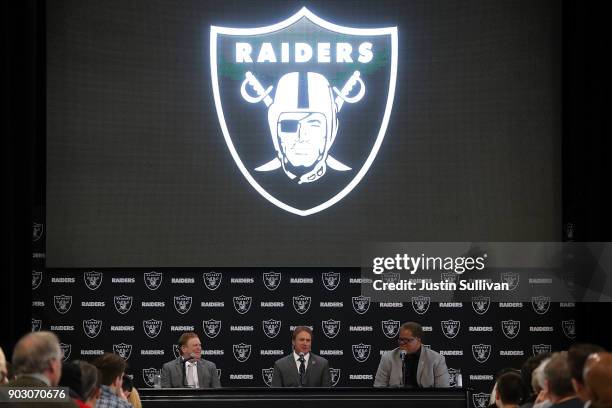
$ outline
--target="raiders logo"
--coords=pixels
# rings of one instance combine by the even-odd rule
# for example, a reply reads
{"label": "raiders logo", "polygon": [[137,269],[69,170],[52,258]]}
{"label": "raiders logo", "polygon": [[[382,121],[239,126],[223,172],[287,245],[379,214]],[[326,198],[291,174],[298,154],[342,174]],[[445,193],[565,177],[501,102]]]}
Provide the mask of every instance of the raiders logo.
{"label": "raiders logo", "polygon": [[180,346],[177,344],[173,344],[172,346],[172,350],[175,358],[178,358],[181,354],[180,350]]}
{"label": "raiders logo", "polygon": [[489,404],[490,394],[484,393],[475,393],[472,395],[473,403],[475,408],[486,408]]}
{"label": "raiders logo", "polygon": [[520,329],[520,321],[510,320],[506,320],[501,322],[502,330],[503,334],[509,339],[513,339],[518,336]]}
{"label": "raiders logo", "polygon": [[536,296],[538,297],[532,297],[531,299],[532,307],[535,312],[540,315],[546,314],[548,312],[550,305],[550,297],[540,296]]}
{"label": "raiders logo", "polygon": [[273,376],[274,368],[267,368],[261,370],[263,380],[266,386],[271,387],[272,385],[272,380]]}
{"label": "raiders logo", "polygon": [[513,272],[505,272],[500,274],[500,278],[502,283],[508,283],[510,292],[514,290],[518,287],[519,283],[519,273]]}
{"label": "raiders logo", "polygon": [[233,297],[233,304],[236,311],[240,314],[245,314],[250,310],[252,302],[252,297],[243,295],[237,297]]}
{"label": "raiders logo", "polygon": [[222,273],[218,272],[210,271],[212,272],[207,272],[203,273],[203,277],[204,283],[207,289],[211,290],[215,290],[219,288],[221,284],[222,280]]}
{"label": "raiders logo", "polygon": [[486,362],[489,358],[491,354],[491,345],[479,344],[475,345],[472,345],[472,352],[473,356],[477,362],[482,363]]}
{"label": "raiders logo", "polygon": [[490,297],[480,296],[474,296],[476,297],[472,297],[472,307],[475,312],[480,315],[481,315],[485,314],[488,310],[490,305]]}
{"label": "raiders logo", "polygon": [[32,290],[36,290],[41,285],[42,281],[42,272],[32,270]]}
{"label": "raiders logo", "polygon": [[356,345],[352,345],[352,352],[354,357],[357,362],[362,363],[366,361],[369,358],[371,350],[371,345],[367,345],[362,343]]}
{"label": "raiders logo", "polygon": [[442,331],[445,337],[451,339],[456,337],[460,329],[460,321],[456,321],[451,319],[449,320],[445,320],[441,321],[441,325]]}
{"label": "raiders logo", "polygon": [[461,385],[458,380],[460,375],[461,375],[461,371],[458,369],[449,368],[448,370],[449,376],[449,386],[452,387],[460,387]]}
{"label": "raiders logo", "polygon": [[87,288],[91,290],[95,290],[99,288],[102,282],[103,276],[102,272],[90,271],[89,272],[85,272],[83,276],[84,277],[84,281]]}
{"label": "raiders logo", "polygon": [[161,370],[158,370],[154,368],[150,368],[146,369],[143,369],[142,372],[143,379],[145,383],[148,387],[154,387],[155,380],[155,376],[157,375],[161,375]]}
{"label": "raiders logo", "polygon": [[326,337],[331,339],[335,338],[338,334],[340,330],[340,326],[341,322],[331,319],[330,319],[326,321],[322,321],[322,330],[324,334]]}
{"label": "raiders logo", "polygon": [[382,330],[384,334],[387,338],[394,338],[398,336],[400,325],[400,321],[390,320],[386,320],[381,322]]}
{"label": "raiders logo", "polygon": [[43,229],[43,224],[34,222],[33,224],[32,239],[33,242],[37,242],[42,237],[44,228]]}
{"label": "raiders logo", "polygon": [[208,319],[210,320],[203,321],[203,330],[205,335],[210,338],[214,338],[218,336],[220,332],[221,326],[221,321],[216,320],[212,319]]}
{"label": "raiders logo", "polygon": [[262,327],[265,335],[269,338],[275,338],[280,332],[281,325],[281,321],[279,320],[270,319],[268,320],[262,321]]}
{"label": "raiders logo", "polygon": [[301,295],[297,296],[293,296],[293,306],[296,312],[300,314],[305,314],[309,309],[311,305],[311,297]]}
{"label": "raiders logo", "polygon": [[456,285],[458,276],[456,273],[452,272],[443,272],[445,273],[441,273],[441,282],[455,283]]}
{"label": "raiders logo", "polygon": [[60,343],[60,348],[62,352],[64,362],[69,360],[71,353],[71,344],[68,344]]}
{"label": "raiders logo", "polygon": [[133,296],[121,295],[117,296],[114,296],[114,304],[115,308],[120,314],[124,314],[128,313],[131,309],[133,302]]}
{"label": "raiders logo", "polygon": [[535,345],[532,345],[532,352],[534,356],[540,354],[547,353],[551,353],[552,349],[551,345],[539,344]]}
{"label": "raiders logo", "polygon": [[338,384],[340,377],[341,373],[341,369],[330,368],[329,370],[331,379],[332,386],[334,387]]}
{"label": "raiders logo", "polygon": [[574,339],[576,336],[576,325],[575,320],[571,319],[573,320],[568,320],[562,321],[562,326],[563,332],[566,337],[570,339]]}
{"label": "raiders logo", "polygon": [[219,379],[220,381],[221,379],[222,373],[222,369],[216,369],[216,373]]}
{"label": "raiders logo", "polygon": [[251,345],[243,344],[245,343],[239,343],[241,344],[233,345],[233,352],[234,356],[238,362],[242,363],[246,361],[247,361],[251,354]]}
{"label": "raiders logo", "polygon": [[162,321],[153,319],[151,319],[143,321],[143,328],[146,335],[150,338],[154,338],[158,336],[161,331],[162,325]]}
{"label": "raiders logo", "polygon": [[113,352],[118,355],[123,359],[127,361],[129,358],[131,354],[132,350],[132,345],[123,343],[119,343],[121,344],[113,344]]}
{"label": "raiders logo", "polygon": [[397,28],[351,28],[332,24],[303,8],[286,20],[268,27],[244,28],[211,27],[210,57],[213,93],[220,125],[228,148],[237,166],[254,189],[268,201],[286,211],[302,216],[308,216],[330,207],[347,196],[362,179],[374,161],[385,135],[393,103],[397,69]]}
{"label": "raiders logo", "polygon": [[160,272],[151,271],[153,272],[145,272],[144,275],[144,282],[146,286],[149,290],[157,290],[161,285],[163,278],[163,274]]}
{"label": "raiders logo", "polygon": [[359,314],[364,314],[369,310],[371,297],[370,299],[370,297],[363,296],[361,295],[356,297],[352,297],[352,303],[354,311]]}
{"label": "raiders logo", "polygon": [[181,314],[185,314],[188,313],[192,305],[192,297],[183,295],[179,295],[181,296],[174,296],[174,306],[176,311]]}
{"label": "raiders logo", "polygon": [[340,282],[340,273],[336,272],[325,272],[327,273],[322,273],[322,282],[325,288],[330,291],[334,291],[338,286]]}
{"label": "raiders logo", "polygon": [[386,272],[381,275],[381,278],[384,283],[398,283],[400,280],[400,273],[392,272]]}
{"label": "raiders logo", "polygon": [[262,276],[263,282],[265,286],[267,289],[272,291],[276,290],[279,286],[281,282],[281,273],[271,271],[269,272],[264,272]]}
{"label": "raiders logo", "polygon": [[428,311],[430,304],[430,297],[426,296],[415,296],[417,297],[412,297],[412,301],[411,301],[413,309],[416,313],[421,315],[426,313]]}
{"label": "raiders logo", "polygon": [[57,312],[61,314],[65,314],[71,309],[72,301],[72,296],[66,295],[58,295],[54,296],[54,305]]}
{"label": "raiders logo", "polygon": [[32,318],[31,321],[31,331],[34,332],[40,331],[42,327],[42,322],[41,320]]}
{"label": "raiders logo", "polygon": [[98,336],[100,334],[102,326],[102,320],[90,319],[88,320],[83,320],[82,323],[85,334],[90,338],[94,338]]}

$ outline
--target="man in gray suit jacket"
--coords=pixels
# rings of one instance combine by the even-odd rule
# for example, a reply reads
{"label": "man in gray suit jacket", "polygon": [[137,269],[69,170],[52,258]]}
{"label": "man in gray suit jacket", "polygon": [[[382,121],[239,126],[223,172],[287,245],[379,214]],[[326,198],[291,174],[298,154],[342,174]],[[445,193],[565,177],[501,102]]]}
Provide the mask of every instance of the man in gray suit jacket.
{"label": "man in gray suit jacket", "polygon": [[292,342],[293,352],[289,355],[280,359],[275,362],[272,380],[272,387],[331,387],[331,379],[329,369],[329,364],[326,359],[312,353],[311,354],[312,332],[310,328],[303,326],[299,326],[292,332]]}
{"label": "man in gray suit jacket", "polygon": [[449,387],[449,373],[443,356],[436,352],[422,346],[423,331],[420,324],[413,322],[407,322],[400,327],[398,341],[399,347],[384,354],[381,358],[374,382],[374,387],[404,387],[415,388],[438,387]]}
{"label": "man in gray suit jacket", "polygon": [[186,332],[179,339],[179,344],[181,355],[176,359],[166,363],[162,366],[161,381],[162,388],[179,388],[183,387],[198,388],[219,388],[221,387],[215,363],[200,358],[202,350],[200,340],[197,334],[192,332]]}

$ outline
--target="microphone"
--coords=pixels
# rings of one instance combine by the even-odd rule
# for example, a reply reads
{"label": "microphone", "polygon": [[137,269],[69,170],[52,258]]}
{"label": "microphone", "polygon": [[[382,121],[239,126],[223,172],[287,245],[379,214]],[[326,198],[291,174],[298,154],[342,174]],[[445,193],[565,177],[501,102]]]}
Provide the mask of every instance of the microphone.
{"label": "microphone", "polygon": [[407,353],[405,350],[401,350],[400,353],[400,358],[402,362],[402,371],[401,386],[403,387],[405,386],[406,370],[406,366],[405,361]]}
{"label": "microphone", "polygon": [[405,362],[405,360],[407,353],[405,350],[401,350],[400,353],[400,357],[403,363],[404,360]]}
{"label": "microphone", "polygon": [[189,357],[187,361],[191,361],[196,359],[196,357],[195,352],[194,354],[193,352],[189,354]]}
{"label": "microphone", "polygon": [[306,355],[302,352],[301,352],[297,355],[301,358],[302,358]]}

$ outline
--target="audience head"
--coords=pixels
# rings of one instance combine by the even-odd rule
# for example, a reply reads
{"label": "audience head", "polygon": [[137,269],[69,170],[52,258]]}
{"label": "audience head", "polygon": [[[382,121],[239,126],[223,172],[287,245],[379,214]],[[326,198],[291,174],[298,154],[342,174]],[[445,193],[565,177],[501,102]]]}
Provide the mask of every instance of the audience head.
{"label": "audience head", "polygon": [[92,364],[99,370],[100,382],[103,385],[109,386],[117,389],[121,387],[124,373],[127,367],[126,362],[119,356],[113,353],[105,353],[94,360]]}
{"label": "audience head", "polygon": [[589,392],[593,408],[612,408],[612,353],[602,352],[590,354],[586,361],[583,374],[584,382]]}
{"label": "audience head", "polygon": [[8,372],[6,364],[6,359],[3,351],[1,347],[0,348],[0,384],[6,383],[8,380]]}
{"label": "audience head", "polygon": [[579,343],[571,346],[568,350],[568,362],[570,369],[572,380],[572,384],[577,395],[581,400],[586,401],[590,400],[591,398],[584,383],[583,374],[584,366],[589,355],[593,353],[605,351],[602,347],[596,345],[584,343]]}
{"label": "audience head", "polygon": [[555,403],[559,400],[576,395],[572,385],[570,369],[567,356],[567,352],[556,352],[551,356],[550,360],[544,369],[544,375],[549,396],[551,401]]}
{"label": "audience head", "polygon": [[524,390],[522,377],[518,372],[510,371],[499,376],[496,382],[496,405],[499,407],[510,405],[518,405],[522,402]]}
{"label": "audience head", "polygon": [[57,337],[54,333],[47,331],[39,331],[30,333],[22,337],[17,343],[13,352],[13,356],[12,360],[14,368],[16,374],[37,374],[45,376],[49,381],[51,386],[57,386],[61,377],[62,363],[63,354],[59,345],[59,341]]}
{"label": "audience head", "polygon": [[538,394],[542,387],[537,387],[539,388],[536,392],[536,387],[533,386],[533,377],[535,369],[539,366],[542,362],[550,357],[550,353],[541,353],[527,359],[521,367],[521,375],[523,380],[524,394],[524,402],[533,402],[536,398]]}
{"label": "audience head", "polygon": [[63,364],[62,375],[59,385],[69,387],[71,391],[71,396],[87,403],[89,400],[90,404],[98,399],[100,386],[98,371],[96,367],[85,361],[76,360],[71,362],[67,362]]}

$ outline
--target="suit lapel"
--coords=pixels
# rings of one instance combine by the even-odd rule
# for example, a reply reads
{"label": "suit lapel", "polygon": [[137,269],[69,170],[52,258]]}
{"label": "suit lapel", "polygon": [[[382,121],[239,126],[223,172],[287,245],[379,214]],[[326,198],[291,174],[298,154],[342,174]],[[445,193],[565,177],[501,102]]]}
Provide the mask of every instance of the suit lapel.
{"label": "suit lapel", "polygon": [[423,386],[423,381],[422,377],[424,372],[424,367],[427,360],[427,354],[426,350],[422,345],[421,347],[421,351],[417,368],[417,382],[419,386]]}
{"label": "suit lapel", "polygon": [[197,368],[198,380],[198,384],[199,388],[204,388],[205,382],[205,372],[203,362],[202,360],[199,360],[196,366]]}

